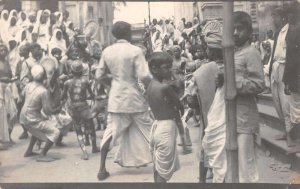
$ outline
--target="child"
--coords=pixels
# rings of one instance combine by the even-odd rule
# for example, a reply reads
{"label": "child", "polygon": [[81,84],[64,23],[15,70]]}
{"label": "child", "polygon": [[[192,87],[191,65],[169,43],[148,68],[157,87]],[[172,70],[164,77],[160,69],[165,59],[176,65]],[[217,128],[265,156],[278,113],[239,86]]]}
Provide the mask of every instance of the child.
{"label": "child", "polygon": [[81,129],[81,124],[84,124],[84,129],[90,129],[91,131],[92,149],[92,153],[96,153],[100,151],[96,144],[96,134],[95,129],[93,125],[93,119],[98,114],[88,105],[87,101],[88,99],[87,94],[88,92],[93,100],[94,96],[89,81],[82,76],[83,70],[83,66],[81,60],[77,60],[72,63],[71,68],[72,73],[74,77],[71,79],[65,82],[63,93],[63,99],[69,97],[68,102],[69,100],[69,112],[74,122],[77,135],[80,146],[83,152],[82,160],[88,160],[88,155],[85,147],[85,143],[83,137],[83,133]]}
{"label": "child", "polygon": [[165,182],[169,180],[175,171],[177,171],[180,167],[176,149],[177,126],[180,131],[183,131],[182,125],[177,123],[175,120],[178,119],[179,111],[183,112],[183,108],[177,95],[172,86],[162,81],[166,80],[170,80],[171,75],[172,61],[173,63],[172,57],[165,52],[155,52],[152,56],[149,63],[149,67],[152,74],[154,78],[149,85],[147,89],[147,95],[149,100],[149,104],[155,118],[157,120],[152,127],[150,143],[150,147],[153,154],[154,168],[154,178],[155,182]]}
{"label": "child", "polygon": [[56,59],[58,64],[57,66],[58,68],[57,67],[59,78],[59,79],[61,86],[62,86],[64,82],[68,79],[69,79],[66,65],[61,62],[63,57],[62,54],[62,50],[59,48],[53,48],[51,51],[51,55]]}

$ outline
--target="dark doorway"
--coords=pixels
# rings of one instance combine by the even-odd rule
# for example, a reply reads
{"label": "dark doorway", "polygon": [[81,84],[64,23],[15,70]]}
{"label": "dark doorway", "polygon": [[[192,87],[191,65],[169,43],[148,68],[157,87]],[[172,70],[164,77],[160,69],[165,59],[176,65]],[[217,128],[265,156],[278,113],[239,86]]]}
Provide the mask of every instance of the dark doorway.
{"label": "dark doorway", "polygon": [[43,10],[48,9],[52,12],[58,11],[58,0],[40,0],[40,9]]}
{"label": "dark doorway", "polygon": [[18,11],[21,11],[22,7],[22,5],[21,0],[2,0],[2,1],[1,5],[3,2],[4,7],[2,8],[5,9],[9,11],[14,9]]}

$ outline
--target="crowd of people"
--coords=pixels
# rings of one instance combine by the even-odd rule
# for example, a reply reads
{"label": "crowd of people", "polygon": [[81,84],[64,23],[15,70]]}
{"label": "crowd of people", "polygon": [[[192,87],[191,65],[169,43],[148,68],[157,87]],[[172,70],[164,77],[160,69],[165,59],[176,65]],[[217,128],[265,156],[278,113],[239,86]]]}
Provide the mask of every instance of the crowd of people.
{"label": "crowd of people", "polygon": [[[78,123],[87,125],[84,132],[81,126],[74,127],[77,134],[80,145],[84,153],[84,159],[88,158],[85,146],[89,144],[89,134],[91,138],[93,149],[93,153],[100,152],[96,144],[96,136],[93,122],[85,114],[81,116],[85,121],[79,120],[77,115],[69,115],[69,107],[74,106],[73,111],[77,113],[83,111],[83,109],[77,110],[77,102],[83,99],[77,99],[77,93],[83,93],[76,90],[69,95],[63,89],[67,86],[65,82],[68,81],[76,75],[76,71],[73,62],[78,59],[83,62],[82,67],[84,78],[92,82],[88,84],[93,86],[93,95],[97,94],[100,98],[105,99],[104,87],[92,81],[92,76],[95,69],[91,67],[99,62],[102,50],[102,46],[99,41],[91,39],[91,33],[84,33],[79,29],[74,26],[72,22],[68,20],[69,14],[66,10],[64,13],[56,12],[52,13],[48,10],[41,10],[29,13],[3,10],[1,12],[1,28],[0,37],[2,53],[1,60],[1,121],[1,149],[5,150],[15,143],[10,136],[14,126],[18,123],[22,125],[23,131],[19,139],[28,139],[28,132],[34,133],[24,157],[36,155],[32,150],[36,142],[46,141],[45,147],[39,160],[44,161],[52,161],[45,155],[54,142],[58,145],[63,145],[62,141],[63,137],[67,132],[73,117]],[[69,105],[67,110],[62,104],[63,101],[67,101]],[[42,134],[39,130],[42,130],[48,134]],[[43,113],[39,110],[43,106]],[[92,102],[88,103],[90,108]],[[62,99],[59,95],[63,95]],[[59,121],[60,124],[55,123]]]}
{"label": "crowd of people", "polygon": [[[89,156],[85,146],[92,144],[92,153],[101,153],[100,168],[97,176],[100,181],[110,176],[106,168],[106,158],[108,153],[115,145],[119,145],[115,157],[115,162],[124,167],[143,167],[150,163],[154,164],[154,182],[166,182],[170,180],[174,172],[180,169],[176,139],[179,132],[183,154],[191,153],[191,142],[187,123],[192,117],[203,134],[199,139],[199,157],[200,167],[199,176],[200,182],[205,182],[210,172],[214,183],[226,183],[227,163],[225,146],[226,140],[226,127],[224,69],[222,47],[223,27],[219,20],[201,21],[197,17],[187,24],[184,18],[177,28],[171,19],[157,21],[155,18],[145,32],[142,44],[138,46],[131,44],[131,24],[121,21],[114,23],[111,34],[117,39],[115,43],[103,49],[100,42],[92,39],[90,34],[76,29],[68,19],[68,12],[63,13],[46,10],[30,13],[2,10],[1,14],[0,75],[0,113],[1,117],[0,130],[1,150],[7,150],[14,142],[11,137],[14,126],[18,123],[24,128],[20,139],[26,139],[31,134],[30,142],[23,157],[38,156],[36,161],[49,162],[56,160],[46,153],[53,145],[64,146],[63,139],[69,131],[75,131],[79,145],[83,153],[81,159],[88,160]],[[251,17],[246,12],[237,11],[233,13],[234,29],[234,58],[237,95],[237,133],[239,176],[239,182],[259,182],[259,177],[255,147],[255,137],[259,132],[259,115],[256,102],[256,96],[261,93],[271,91],[280,118],[285,121],[286,135],[278,138],[286,138],[288,146],[299,146],[300,133],[299,68],[299,3],[289,7],[275,9],[273,15],[276,32],[269,30],[265,41],[259,43],[253,32]],[[105,129],[100,148],[97,145],[96,129],[103,124]],[[35,153],[34,146],[43,144],[40,154]]]}

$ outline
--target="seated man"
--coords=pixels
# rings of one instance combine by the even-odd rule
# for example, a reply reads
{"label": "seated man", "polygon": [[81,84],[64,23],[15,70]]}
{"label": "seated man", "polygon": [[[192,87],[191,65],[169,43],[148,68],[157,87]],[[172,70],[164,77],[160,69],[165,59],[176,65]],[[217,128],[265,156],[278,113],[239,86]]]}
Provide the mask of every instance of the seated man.
{"label": "seated man", "polygon": [[46,99],[47,90],[43,84],[46,77],[45,71],[43,67],[39,65],[34,65],[31,70],[31,74],[33,81],[27,84],[24,90],[25,101],[20,116],[20,122],[32,135],[28,148],[23,157],[28,157],[38,155],[32,151],[35,143],[39,139],[46,142],[46,144],[37,160],[37,161],[46,162],[54,161],[55,159],[46,155],[48,151],[51,147],[58,137],[60,133],[56,127],[57,121],[53,120],[49,120],[43,113],[43,108],[47,103],[47,97]]}

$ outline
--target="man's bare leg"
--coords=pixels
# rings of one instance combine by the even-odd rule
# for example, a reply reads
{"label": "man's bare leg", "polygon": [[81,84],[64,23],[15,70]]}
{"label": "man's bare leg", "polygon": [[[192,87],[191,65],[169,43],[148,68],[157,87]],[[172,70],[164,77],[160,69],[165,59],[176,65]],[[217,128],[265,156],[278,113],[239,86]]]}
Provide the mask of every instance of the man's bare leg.
{"label": "man's bare leg", "polygon": [[92,153],[96,153],[100,152],[100,148],[97,146],[96,137],[96,131],[94,126],[93,121],[91,118],[88,123],[89,127],[91,128],[89,128],[91,132],[90,136],[91,134],[92,148]]}
{"label": "man's bare leg", "polygon": [[84,133],[85,137],[85,146],[90,146],[90,143],[89,134],[86,130]]}
{"label": "man's bare leg", "polygon": [[23,130],[23,132],[19,137],[20,140],[25,139],[29,138],[28,137],[28,133],[26,129],[25,129],[23,125],[21,125]]}
{"label": "man's bare leg", "polygon": [[42,150],[41,154],[40,155],[37,159],[37,161],[42,162],[50,162],[55,160],[56,159],[47,156],[47,153],[52,146],[53,144],[53,142],[48,139],[46,142],[45,146]]}
{"label": "man's bare leg", "polygon": [[154,179],[155,183],[166,183],[166,180],[160,176],[158,172],[154,169]]}
{"label": "man's bare leg", "polygon": [[34,156],[39,154],[37,153],[35,153],[33,152],[33,148],[36,142],[37,142],[37,138],[33,136],[32,136],[30,140],[29,146],[28,147],[24,155],[24,157],[29,157]]}
{"label": "man's bare leg", "polygon": [[97,176],[98,178],[98,180],[105,180],[108,176],[109,178],[109,172],[107,172],[105,164],[106,162],[107,155],[109,151],[109,148],[112,138],[111,136],[105,143],[102,147],[101,150],[101,156],[100,165],[100,169]]}
{"label": "man's bare leg", "polygon": [[203,167],[203,162],[200,161],[199,164],[199,183],[206,183],[206,179],[208,168],[204,166]]}
{"label": "man's bare leg", "polygon": [[12,127],[8,129],[9,131],[9,136],[10,144],[12,144],[12,145],[16,143],[12,140],[11,136],[13,129]]}
{"label": "man's bare leg", "polygon": [[[83,134],[81,129],[81,125],[79,124],[74,123],[74,126],[73,124],[76,133],[79,145],[83,153],[82,157],[81,158],[81,159],[86,160],[90,159],[89,158],[88,153],[87,153],[84,139]],[[79,122],[80,121],[76,122],[79,123]]]}
{"label": "man's bare leg", "polygon": [[58,146],[62,147],[67,146],[62,142],[63,138],[63,136],[64,135],[60,134],[56,142],[55,143],[56,146]]}

